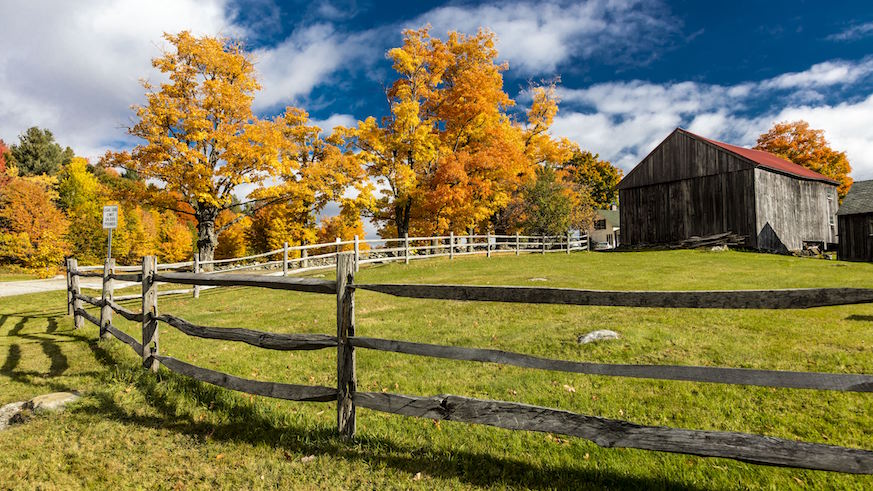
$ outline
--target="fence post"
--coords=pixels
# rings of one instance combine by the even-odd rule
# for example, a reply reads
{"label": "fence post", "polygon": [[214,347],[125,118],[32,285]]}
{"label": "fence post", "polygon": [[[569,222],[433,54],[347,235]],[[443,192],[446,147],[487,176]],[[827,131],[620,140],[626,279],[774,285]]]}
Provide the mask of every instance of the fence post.
{"label": "fence post", "polygon": [[546,252],[546,236],[544,235],[542,235],[542,252],[540,253],[545,254]]}
{"label": "fence post", "polygon": [[354,268],[355,272],[359,272],[360,245],[358,235],[354,235]]}
{"label": "fence post", "polygon": [[467,252],[473,252],[474,248],[473,243],[473,229],[472,227],[468,227],[467,248]]}
{"label": "fence post", "polygon": [[111,258],[105,260],[102,280],[102,292],[101,299],[103,303],[101,307],[100,320],[100,339],[107,339],[111,337],[108,331],[108,327],[112,322],[113,310],[108,303],[114,300],[114,283],[111,277],[115,272],[115,259]]}
{"label": "fence post", "polygon": [[409,243],[409,238],[408,233],[404,233],[404,254],[405,264],[409,264],[409,256],[410,252]]}
{"label": "fence post", "polygon": [[70,257],[65,257],[66,279],[67,301],[67,315],[72,315],[73,313],[72,293],[71,272]]}
{"label": "fence post", "polygon": [[569,256],[570,252],[570,247],[571,237],[571,233],[568,231],[566,235],[566,252]]}
{"label": "fence post", "polygon": [[159,352],[159,340],[156,316],[157,316],[157,286],[153,276],[157,270],[157,260],[155,256],[144,256],[142,266],[142,353],[143,367],[156,372],[159,364],[153,356]]}
{"label": "fence post", "polygon": [[486,257],[490,258],[491,256],[491,236],[490,229],[487,233],[486,238]]}
{"label": "fence post", "polygon": [[[193,271],[195,274],[200,273],[199,252],[194,254],[193,261]],[[200,294],[200,285],[193,285],[193,298],[199,298]]]}
{"label": "fence post", "polygon": [[[301,249],[301,259],[302,257],[301,266],[303,268],[307,268],[309,263],[308,262],[308,249],[303,248],[305,249]],[[305,242],[301,242],[301,245],[306,245]]]}
{"label": "fence post", "polygon": [[590,252],[591,250],[591,239],[590,234],[587,234],[586,237],[586,250]]}
{"label": "fence post", "polygon": [[72,310],[73,312],[74,328],[77,329],[81,328],[84,324],[84,319],[78,312],[78,310],[82,309],[82,301],[77,297],[81,294],[80,285],[80,279],[77,273],[78,271],[78,267],[77,260],[73,258],[70,259],[71,290]]}
{"label": "fence post", "polygon": [[519,257],[520,251],[520,241],[519,232],[515,232],[515,255]]}
{"label": "fence post", "polygon": [[289,246],[287,241],[286,240],[283,244],[283,253],[282,272],[283,276],[287,276],[288,270],[288,248]]}
{"label": "fence post", "polygon": [[449,252],[450,260],[454,259],[455,239],[453,230],[451,233],[450,231],[449,242]]}
{"label": "fence post", "polygon": [[354,347],[347,340],[355,335],[354,308],[354,271],[351,254],[340,254],[337,259],[336,285],[337,293],[337,337],[338,341],[337,364],[338,395],[337,420],[339,434],[345,438],[350,439],[354,437],[356,429],[355,400],[356,386],[356,363]]}

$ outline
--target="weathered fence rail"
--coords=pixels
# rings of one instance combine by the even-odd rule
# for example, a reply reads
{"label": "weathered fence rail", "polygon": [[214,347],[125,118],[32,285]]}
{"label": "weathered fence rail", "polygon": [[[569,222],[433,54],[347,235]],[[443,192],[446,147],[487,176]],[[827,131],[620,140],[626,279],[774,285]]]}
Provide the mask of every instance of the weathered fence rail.
{"label": "weathered fence rail", "polygon": [[[104,296],[97,298],[81,294],[75,259],[68,261],[69,309],[78,328],[84,319],[101,327],[101,332],[118,338],[142,357],[145,368],[157,369],[158,365],[200,381],[238,391],[296,401],[324,402],[337,401],[337,430],[348,439],[356,434],[356,406],[406,416],[480,424],[515,430],[540,431],[584,438],[604,447],[622,447],[734,459],[761,464],[873,475],[873,451],[734,432],[694,430],[645,425],[514,402],[477,399],[455,395],[421,396],[357,391],[356,348],[457,360],[505,364],[519,367],[594,375],[829,391],[873,392],[873,375],[863,374],[805,372],[698,366],[611,364],[550,359],[507,351],[431,344],[356,336],[354,309],[356,290],[366,290],[401,297],[425,299],[660,308],[795,309],[873,302],[873,288],[817,288],[777,290],[640,292],[494,286],[398,284],[355,284],[354,276],[361,258],[354,252],[336,252],[336,280],[216,273],[161,271],[153,257],[144,258],[140,278],[142,283],[141,312],[134,312],[119,305],[113,295],[114,263],[104,265]],[[157,281],[200,286],[244,286],[336,295],[337,334],[281,334],[249,329],[200,326],[169,314],[157,315],[157,286]],[[263,349],[294,350],[337,349],[337,387],[286,384],[246,379],[200,367],[160,354],[157,322],[166,324],[189,336],[246,343]],[[112,324],[113,312],[142,325],[141,343]],[[83,308],[83,303],[102,308],[99,319]],[[521,237],[514,237],[515,253],[521,252]],[[474,238],[463,247],[475,247]],[[571,240],[566,240],[566,251],[571,250]],[[408,238],[402,251],[408,251]]]}

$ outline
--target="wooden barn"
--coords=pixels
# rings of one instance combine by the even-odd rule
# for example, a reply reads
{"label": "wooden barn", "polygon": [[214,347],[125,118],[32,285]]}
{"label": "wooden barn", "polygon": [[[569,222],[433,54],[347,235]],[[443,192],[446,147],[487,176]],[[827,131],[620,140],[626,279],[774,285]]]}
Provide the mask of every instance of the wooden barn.
{"label": "wooden barn", "polygon": [[864,261],[873,262],[873,180],[854,182],[837,213],[839,245],[838,250],[838,259],[852,261]]}
{"label": "wooden barn", "polygon": [[834,221],[837,205],[837,183],[816,172],[763,151],[752,150],[708,139],[677,128],[630,172],[618,185],[623,245],[671,243],[692,237],[731,232],[746,236],[746,247],[782,252],[802,249],[804,243],[832,244],[836,242],[836,227]]}

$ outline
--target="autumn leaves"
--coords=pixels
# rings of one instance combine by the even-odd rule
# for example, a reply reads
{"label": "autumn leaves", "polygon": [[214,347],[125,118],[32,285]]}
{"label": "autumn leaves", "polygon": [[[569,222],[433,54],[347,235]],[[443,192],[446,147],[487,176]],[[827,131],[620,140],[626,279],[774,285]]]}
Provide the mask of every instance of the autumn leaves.
{"label": "autumn leaves", "polygon": [[[317,216],[330,201],[342,204],[339,216],[327,220],[320,231],[344,237],[363,234],[362,216],[372,216],[381,227],[381,235],[430,234],[494,228],[502,211],[522,197],[521,190],[536,179],[536,168],[567,163],[578,149],[568,140],[553,138],[548,132],[558,108],[554,85],[532,86],[523,96],[531,98],[529,111],[520,117],[504,88],[502,74],[509,66],[498,62],[494,34],[483,30],[471,35],[450,32],[445,40],[430,35],[429,28],[405,31],[403,45],[387,52],[397,76],[386,89],[387,112],[382,118],[367,117],[352,127],[339,127],[329,136],[310,122],[307,112],[291,106],[274,118],[259,118],[252,112],[252,102],[259,88],[252,60],[239,44],[226,39],[194,36],[187,32],[165,36],[174,49],[154,60],[154,66],[167,75],[169,81],[156,86],[145,83],[147,104],[135,108],[138,122],[128,131],[144,141],[129,153],[107,154],[103,165],[122,167],[163,183],[160,193],[178,201],[177,211],[190,213],[198,223],[200,259],[212,259],[219,235],[241,221],[230,219],[216,227],[216,219],[229,208],[251,216],[249,236],[263,249],[318,240]],[[256,184],[242,207],[233,200],[242,184]],[[566,185],[561,192],[570,196],[584,192],[581,186]],[[518,228],[521,222],[498,224],[503,228]]]}

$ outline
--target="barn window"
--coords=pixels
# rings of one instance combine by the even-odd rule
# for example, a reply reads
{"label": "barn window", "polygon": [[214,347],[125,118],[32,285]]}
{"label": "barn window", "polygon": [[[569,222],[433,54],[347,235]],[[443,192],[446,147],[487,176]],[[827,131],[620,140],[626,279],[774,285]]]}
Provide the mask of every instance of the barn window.
{"label": "barn window", "polygon": [[606,228],[606,220],[604,219],[599,219],[601,220],[596,220],[594,223],[594,229],[597,230],[605,230]]}

